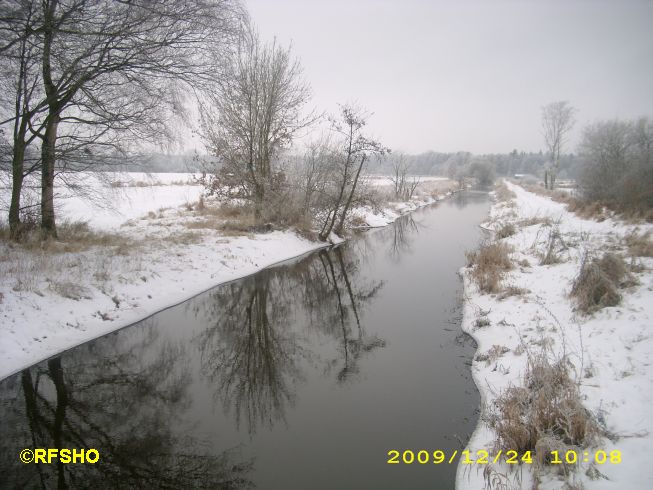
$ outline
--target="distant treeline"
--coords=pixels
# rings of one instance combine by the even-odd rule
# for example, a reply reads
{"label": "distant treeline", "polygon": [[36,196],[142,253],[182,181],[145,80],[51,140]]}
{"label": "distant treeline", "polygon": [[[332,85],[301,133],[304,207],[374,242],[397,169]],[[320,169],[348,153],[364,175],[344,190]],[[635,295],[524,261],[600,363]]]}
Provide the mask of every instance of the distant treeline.
{"label": "distant treeline", "polygon": [[[551,157],[541,152],[533,153],[514,150],[506,154],[492,154],[474,155],[468,152],[444,153],[430,151],[414,155],[401,155],[409,165],[409,173],[416,175],[435,175],[448,176],[454,178],[459,172],[470,172],[475,168],[486,166],[496,175],[503,176],[518,174],[527,174],[539,177],[543,175],[544,170]],[[561,179],[575,179],[580,171],[580,158],[573,154],[561,155],[560,170],[559,174]],[[370,165],[369,171],[373,173],[387,174],[392,172],[393,164],[393,158],[398,158],[396,154],[393,154],[376,165]]]}
{"label": "distant treeline", "polygon": [[[431,175],[455,177],[456,173],[486,165],[490,167],[493,173],[498,176],[508,176],[516,174],[525,174],[541,177],[547,164],[550,160],[545,153],[528,153],[515,150],[507,154],[494,154],[474,155],[468,152],[445,153],[430,151],[414,155],[401,154],[407,164],[409,175]],[[135,171],[159,173],[172,172],[202,172],[203,160],[191,155],[175,155],[155,154],[126,160],[109,162],[105,165],[96,165],[93,170],[102,171]],[[561,156],[560,171],[560,179],[575,179],[580,171],[580,157],[571,154]],[[393,153],[369,164],[368,173],[390,175],[394,172],[394,162],[399,154]],[[300,157],[287,157],[282,158],[294,162]]]}

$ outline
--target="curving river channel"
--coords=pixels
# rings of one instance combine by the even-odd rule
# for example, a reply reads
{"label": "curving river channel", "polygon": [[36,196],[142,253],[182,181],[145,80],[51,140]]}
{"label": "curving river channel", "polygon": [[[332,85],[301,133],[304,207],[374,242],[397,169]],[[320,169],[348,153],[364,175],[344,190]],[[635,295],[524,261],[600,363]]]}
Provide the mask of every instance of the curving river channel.
{"label": "curving river channel", "polygon": [[[464,264],[464,251],[475,247],[482,235],[477,225],[485,219],[490,205],[486,193],[467,192],[402,218],[386,228],[368,231],[335,249],[320,251],[213,289],[129,327],[73,349],[0,382],[0,488],[177,488],[343,489],[454,488],[456,464],[411,463],[387,464],[390,450],[442,450],[449,454],[465,444],[477,421],[479,398],[468,367],[474,352],[473,341],[460,330],[462,285],[456,271]],[[22,464],[18,458],[22,448],[95,448],[101,457],[96,464]]]}

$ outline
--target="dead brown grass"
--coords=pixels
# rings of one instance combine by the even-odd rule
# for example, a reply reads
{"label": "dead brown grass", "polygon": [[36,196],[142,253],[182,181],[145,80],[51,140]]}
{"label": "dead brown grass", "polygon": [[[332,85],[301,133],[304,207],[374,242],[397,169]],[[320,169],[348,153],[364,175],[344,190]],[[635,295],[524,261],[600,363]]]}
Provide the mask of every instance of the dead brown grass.
{"label": "dead brown grass", "polygon": [[477,284],[480,291],[487,293],[498,293],[501,289],[501,282],[504,272],[511,270],[513,266],[509,255],[512,250],[509,246],[501,242],[493,242],[495,243],[482,244],[478,250],[466,253],[468,267],[472,267],[471,276]]}
{"label": "dead brown grass", "polygon": [[588,447],[600,433],[599,427],[591,413],[583,406],[578,385],[570,377],[566,358],[552,363],[544,352],[529,357],[524,387],[510,387],[498,396],[488,414],[488,422],[496,432],[495,450],[513,450],[521,454],[527,451],[532,451],[538,461],[543,464],[549,463],[550,449],[573,447]]}
{"label": "dead brown grass", "polygon": [[178,245],[189,245],[199,243],[202,239],[202,234],[199,232],[193,231],[184,232],[174,233],[165,237],[165,240],[171,243]]}
{"label": "dead brown grass", "polygon": [[[124,255],[136,246],[135,241],[120,234],[94,230],[88,226],[88,222],[82,221],[64,221],[57,224],[57,239],[42,240],[39,228],[30,229],[22,234],[19,243],[12,242],[12,246],[17,246],[29,251],[42,251],[54,253],[82,252],[96,246],[108,248],[114,247],[118,254]],[[0,230],[0,239],[9,241],[9,231],[4,228]]]}
{"label": "dead brown grass", "polygon": [[653,257],[653,240],[650,239],[650,231],[640,235],[635,231],[633,231],[624,237],[624,241],[628,249],[630,255],[634,257]]}
{"label": "dead brown grass", "polygon": [[517,286],[510,285],[510,286],[505,287],[497,297],[498,300],[503,300],[509,297],[516,296],[522,296],[526,294],[531,292],[529,289],[517,287]]}
{"label": "dead brown grass", "polygon": [[497,230],[495,234],[498,239],[501,239],[509,237],[515,234],[516,230],[514,225],[511,223],[506,223]]}
{"label": "dead brown grass", "polygon": [[617,288],[626,287],[635,283],[628,270],[628,266],[620,256],[610,253],[605,253],[601,259],[591,259],[587,257],[582,262],[580,271],[573,284],[570,296],[575,299],[579,311],[588,314],[607,306],[616,306],[621,302],[621,295]]}
{"label": "dead brown grass", "polygon": [[495,190],[495,195],[497,200],[501,202],[508,202],[516,197],[515,193],[508,188],[502,181],[500,184],[496,185]]}
{"label": "dead brown grass", "polygon": [[546,226],[552,226],[553,222],[550,217],[543,217],[536,216],[529,218],[525,219],[519,222],[518,225],[523,227],[532,226],[539,224]]}
{"label": "dead brown grass", "polygon": [[507,347],[495,344],[487,352],[480,354],[476,354],[475,360],[481,362],[485,362],[489,365],[497,360],[505,354],[511,350]]}

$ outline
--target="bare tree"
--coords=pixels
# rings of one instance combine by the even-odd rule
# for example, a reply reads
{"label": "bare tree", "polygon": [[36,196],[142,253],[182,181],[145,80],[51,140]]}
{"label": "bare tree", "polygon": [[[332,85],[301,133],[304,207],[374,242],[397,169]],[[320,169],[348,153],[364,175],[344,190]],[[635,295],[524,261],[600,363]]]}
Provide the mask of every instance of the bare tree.
{"label": "bare tree", "polygon": [[542,123],[545,142],[548,151],[551,155],[552,163],[550,168],[545,171],[545,186],[550,189],[554,188],[559,167],[561,150],[567,139],[568,134],[574,126],[575,122],[574,116],[577,110],[566,101],[556,101],[547,105],[542,108]]}
{"label": "bare tree", "polygon": [[410,200],[419,184],[420,184],[420,178],[418,177],[408,178],[408,173],[410,169],[410,164],[407,160],[404,154],[400,153],[394,155],[392,162],[392,171],[391,180],[393,184],[394,196],[396,199],[405,200]]}
{"label": "bare tree", "polygon": [[40,161],[34,158],[25,166],[29,146],[36,137],[33,125],[44,108],[41,95],[38,60],[36,49],[30,42],[29,35],[39,23],[38,8],[33,1],[7,2],[3,5],[5,14],[0,22],[0,58],[5,66],[0,75],[0,108],[3,120],[0,125],[13,123],[11,142],[8,145],[8,150],[3,156],[11,156],[12,191],[9,213],[10,237],[17,240],[21,233],[21,197],[24,178],[38,168]]}
{"label": "bare tree", "polygon": [[[30,128],[41,141],[41,229],[45,237],[56,236],[54,205],[54,179],[58,163],[82,148],[88,158],[88,143],[96,148],[109,147],[118,139],[115,133],[149,135],[152,126],[143,122],[157,119],[157,115],[167,103],[168,87],[173,82],[183,82],[194,86],[215,76],[215,61],[220,58],[218,52],[226,39],[237,31],[242,12],[238,0],[197,0],[190,2],[177,2],[173,0],[136,0],[128,2],[96,0],[45,0],[34,3],[39,21],[21,36],[17,36],[0,45],[0,52],[13,49],[25,39],[32,48],[39,66],[43,98],[36,106],[45,109],[39,128]],[[9,23],[20,23],[21,16],[10,18]],[[24,16],[25,9],[15,11]],[[141,124],[134,124],[135,117]]]}
{"label": "bare tree", "polygon": [[223,70],[216,79],[207,99],[201,107],[202,132],[208,149],[218,159],[221,166],[211,184],[212,189],[237,186],[242,192],[242,196],[254,202],[256,220],[261,221],[264,203],[269,194],[283,179],[283,175],[273,169],[273,162],[283,148],[288,146],[297,132],[316,120],[313,114],[303,115],[302,110],[311,97],[310,87],[303,79],[300,62],[292,57],[290,48],[282,48],[276,42],[262,43],[254,27],[248,26],[240,38],[237,48],[225,62]]}
{"label": "bare tree", "polygon": [[341,106],[340,119],[332,119],[332,132],[340,138],[337,152],[338,156],[335,161],[334,182],[335,191],[331,205],[319,235],[321,240],[325,240],[334,229],[336,233],[341,233],[349,210],[356,192],[362,170],[371,156],[388,154],[390,150],[377,141],[363,134],[363,129],[367,122],[369,114],[361,108],[349,104]]}

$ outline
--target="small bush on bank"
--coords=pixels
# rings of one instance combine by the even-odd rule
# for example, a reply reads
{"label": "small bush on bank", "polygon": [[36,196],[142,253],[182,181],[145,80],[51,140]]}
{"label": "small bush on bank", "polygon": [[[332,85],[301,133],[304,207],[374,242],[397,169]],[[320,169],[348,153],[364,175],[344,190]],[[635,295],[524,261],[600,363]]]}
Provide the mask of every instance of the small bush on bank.
{"label": "small bush on bank", "polygon": [[516,230],[513,224],[512,223],[509,223],[505,224],[500,228],[496,231],[496,238],[501,239],[509,237],[515,234]]}
{"label": "small bush on bank", "polygon": [[543,351],[529,358],[524,387],[510,387],[497,398],[488,414],[488,423],[496,432],[495,449],[504,451],[513,450],[521,454],[530,450],[540,463],[548,463],[549,449],[588,447],[600,432],[598,426],[591,413],[583,406],[578,385],[569,376],[567,359],[551,362]]}
{"label": "small bush on bank", "polygon": [[588,314],[607,306],[617,306],[621,300],[621,295],[618,290],[619,287],[624,287],[634,283],[628,271],[627,265],[620,256],[607,252],[601,259],[590,259],[586,257],[582,262],[580,271],[572,286],[571,295],[576,301],[578,309],[583,313]]}
{"label": "small bush on bank", "polygon": [[468,267],[472,267],[471,275],[473,279],[477,284],[481,292],[490,293],[498,293],[501,289],[501,282],[504,272],[512,269],[512,263],[509,256],[511,249],[508,245],[500,242],[481,245],[478,250],[466,253]]}

